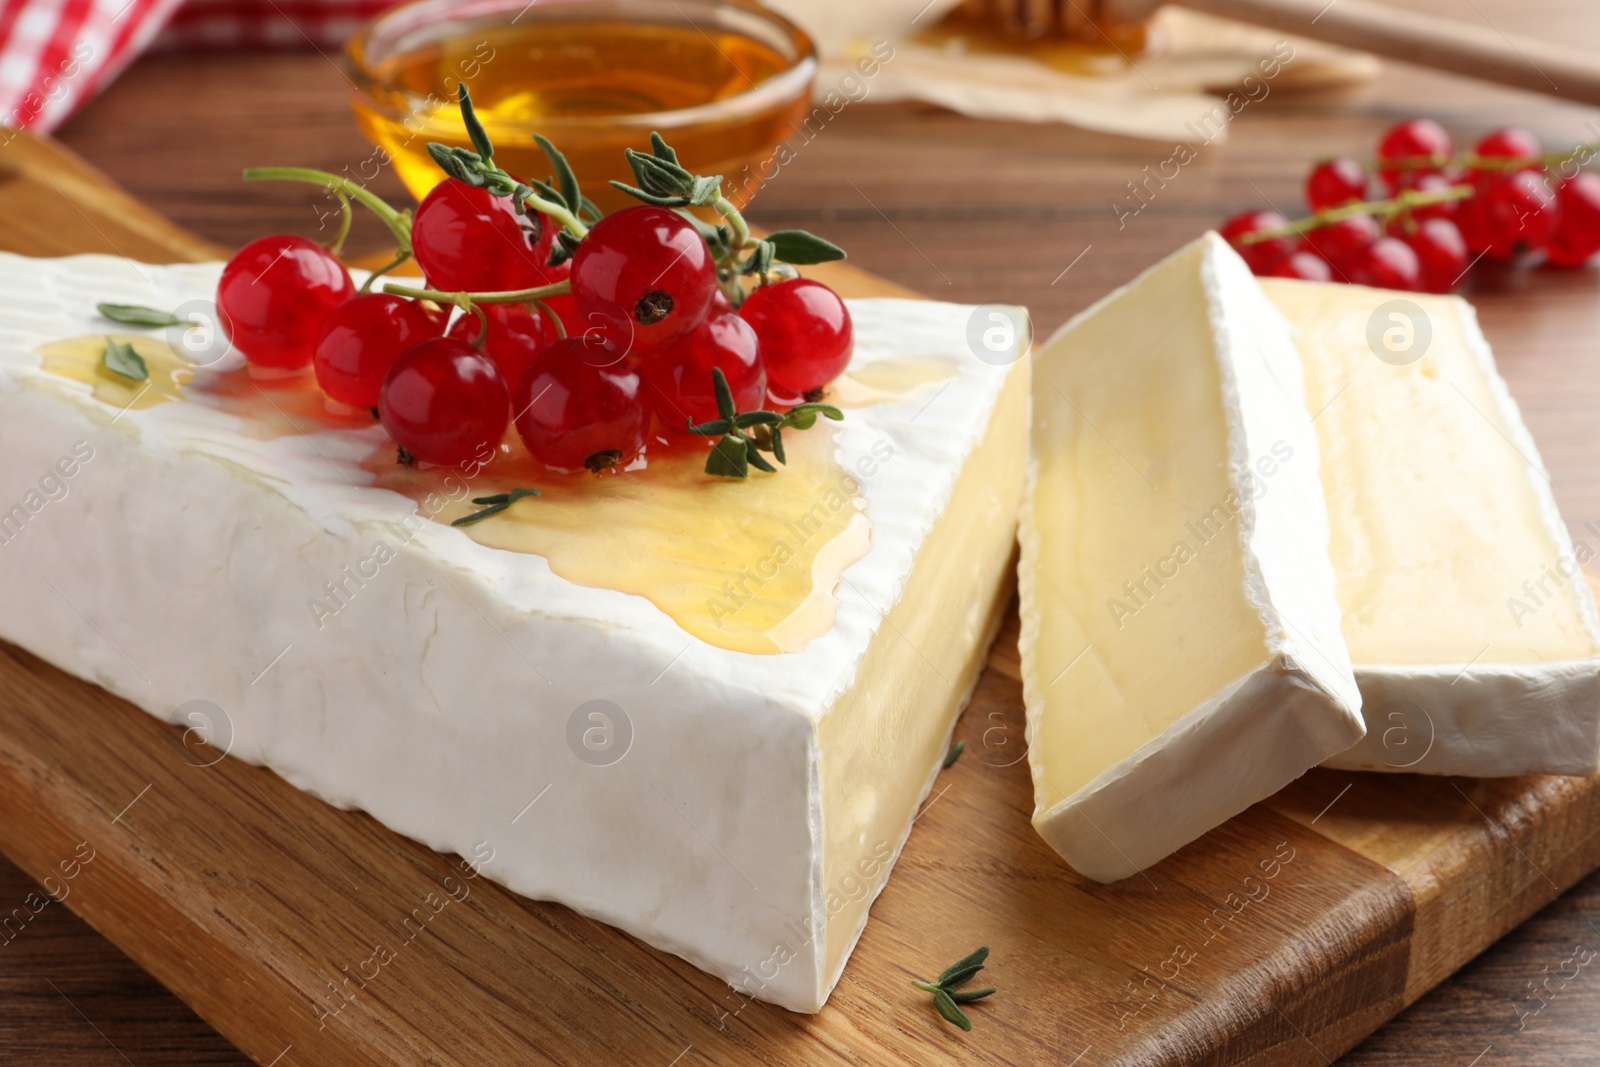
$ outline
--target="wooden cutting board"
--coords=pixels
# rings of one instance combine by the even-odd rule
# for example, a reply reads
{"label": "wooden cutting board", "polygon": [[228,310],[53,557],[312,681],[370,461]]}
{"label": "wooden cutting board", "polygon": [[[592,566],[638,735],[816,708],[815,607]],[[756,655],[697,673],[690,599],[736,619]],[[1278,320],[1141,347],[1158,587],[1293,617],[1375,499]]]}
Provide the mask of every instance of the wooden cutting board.
{"label": "wooden cutting board", "polygon": [[[750,1000],[681,961],[556,905],[532,902],[478,880],[465,899],[439,905],[457,861],[403,839],[362,814],[336,811],[263,770],[231,759],[203,768],[177,730],[17,649],[0,643],[0,848],[262,1065],[715,1064],[1326,1064],[1600,863],[1595,781],[1552,777],[1480,780],[1315,771],[1142,875],[1108,887],[1078,878],[1032,833],[1013,616],[957,733],[968,751],[940,777],[843,979],[823,1013],[806,1017]],[[58,146],[19,136],[0,159],[0,247],[39,256],[101,251],[158,262],[210,258],[220,251],[159,219]],[[1001,991],[970,1011],[976,1028],[965,1035],[942,1022],[909,979],[930,976],[980,943],[994,949],[985,978]],[[844,267],[827,278],[850,295],[905,294],[893,284]],[[376,977],[336,990],[378,944],[402,946]],[[437,909],[410,941],[400,923],[419,908]]]}

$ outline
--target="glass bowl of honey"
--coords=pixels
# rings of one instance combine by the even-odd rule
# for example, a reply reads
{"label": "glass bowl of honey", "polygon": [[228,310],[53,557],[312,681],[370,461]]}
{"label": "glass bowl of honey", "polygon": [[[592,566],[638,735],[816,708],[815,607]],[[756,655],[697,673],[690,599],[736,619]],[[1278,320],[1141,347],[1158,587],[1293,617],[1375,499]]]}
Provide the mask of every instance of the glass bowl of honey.
{"label": "glass bowl of honey", "polygon": [[817,65],[814,46],[803,30],[751,0],[413,0],[377,17],[356,33],[346,48],[353,111],[363,132],[392,161],[405,185],[420,199],[445,176],[426,150],[429,141],[471,147],[457,103],[458,85],[466,85],[502,168],[521,178],[545,179],[553,170],[533,135],[545,136],[568,158],[590,198],[605,212],[636,202],[607,183],[612,179],[634,183],[622,151],[629,147],[648,151],[650,133],[658,130],[695,174],[724,174],[724,194],[742,207],[760,186],[761,167],[807,115]]}

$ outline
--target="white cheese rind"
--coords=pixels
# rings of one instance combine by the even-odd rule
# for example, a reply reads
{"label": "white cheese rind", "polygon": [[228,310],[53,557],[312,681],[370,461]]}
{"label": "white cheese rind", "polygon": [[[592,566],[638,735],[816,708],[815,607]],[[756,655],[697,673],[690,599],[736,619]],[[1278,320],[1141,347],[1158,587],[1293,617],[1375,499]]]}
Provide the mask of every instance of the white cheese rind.
{"label": "white cheese rind", "polygon": [[[97,255],[45,261],[0,254],[0,513],[12,508],[79,442],[89,451],[65,489],[0,545],[0,636],[168,721],[186,723],[185,702],[210,700],[227,716],[231,756],[264,765],[337,806],[363,809],[408,837],[476,861],[482,873],[527,896],[559,901],[681,956],[757,996],[799,1011],[818,1011],[844,963],[827,955],[824,867],[828,815],[820,803],[818,727],[854,688],[883,616],[906,596],[908,579],[1007,387],[1025,389],[1026,361],[1000,368],[975,359],[964,339],[970,308],[911,301],[853,301],[859,364],[896,356],[943,357],[960,367],[945,389],[851,412],[837,430],[837,456],[847,471],[887,441],[893,456],[860,480],[873,530],[869,553],[846,571],[834,627],[796,654],[755,657],[695,641],[643,597],[575,585],[553,574],[543,558],[491,550],[440,524],[416,520],[413,501],[372,487],[357,464],[384,439],[380,430],[249,440],[234,416],[193,401],[119,413],[91,397],[87,387],[41,372],[37,345],[108,329],[92,310],[99,300],[171,308],[212,293],[220,265],[153,267]],[[568,746],[568,718],[587,700],[611,700],[632,720],[632,748],[609,767],[583,763]],[[379,542],[393,554],[320,629],[306,601],[372,555]],[[892,795],[907,825],[937,756]],[[919,724],[932,737],[947,735],[960,692]],[[770,975],[762,972],[779,942],[794,950]],[[1004,535],[1010,518],[996,512],[981,519]],[[986,601],[996,590],[972,586],[969,599]],[[850,911],[854,944],[865,908]]]}
{"label": "white cheese rind", "polygon": [[[1426,545],[1430,563],[1469,557],[1450,566],[1453,583],[1489,583],[1481,601],[1493,610],[1456,621],[1455,658],[1439,662],[1384,659],[1397,649],[1358,640],[1359,619],[1346,625],[1356,656],[1355,672],[1369,729],[1361,742],[1325,762],[1332,768],[1487,777],[1535,773],[1592,774],[1600,769],[1600,655],[1577,659],[1574,644],[1600,652],[1600,627],[1591,590],[1577,567],[1593,553],[1577,551],[1558,507],[1539,451],[1495,362],[1471,304],[1455,296],[1431,296],[1269,279],[1262,286],[1293,320],[1326,336],[1338,321],[1337,337],[1303,338],[1303,358],[1330,361],[1307,369],[1324,379],[1324,397],[1308,398],[1308,405],[1328,409],[1318,426],[1329,434],[1356,434],[1378,420],[1395,439],[1370,487],[1353,484],[1370,476],[1354,459],[1324,463],[1323,476],[1328,501],[1355,499],[1386,512],[1411,540]],[[1415,386],[1420,376],[1445,399],[1439,416],[1474,432],[1515,471],[1484,470],[1468,455],[1426,453],[1405,435],[1463,433],[1425,413],[1418,425],[1390,425],[1385,397]],[[1400,367],[1379,361],[1361,327],[1399,297],[1430,320],[1431,345]],[[1531,514],[1525,543],[1541,545],[1526,556],[1497,544],[1480,556],[1459,544],[1458,531],[1486,527],[1485,506],[1503,514]],[[1542,613],[1556,600],[1576,618],[1569,628],[1583,638],[1562,642],[1541,659],[1530,630],[1507,626],[1514,604]],[[1383,609],[1414,629],[1434,626],[1426,606],[1399,595]],[[1389,569],[1409,564],[1370,552],[1359,557],[1373,582],[1400,577]],[[1534,645],[1504,662],[1500,642],[1508,633]],[[1333,522],[1358,531],[1356,516],[1339,514]],[[1493,491],[1482,498],[1472,491],[1487,478]],[[1543,589],[1523,588],[1524,580],[1542,581],[1550,576]],[[1370,605],[1350,603],[1345,611],[1358,614]]]}
{"label": "white cheese rind", "polygon": [[[1036,788],[1035,827],[1076,870],[1099,881],[1120,880],[1161,859],[1359,739],[1363,731],[1357,691],[1339,626],[1314,432],[1304,411],[1298,360],[1286,325],[1231,248],[1209,234],[1069,322],[1036,354],[1035,432],[1020,527],[1021,657],[1030,757]],[[1113,661],[1095,642],[1134,641],[1093,617],[1100,605],[1081,591],[1072,606],[1054,601],[1052,568],[1069,567],[1091,582],[1108,564],[1091,557],[1043,508],[1045,448],[1058,447],[1045,428],[1053,417],[1086,424],[1111,447],[1140,428],[1098,424],[1080,408],[1105,388],[1092,382],[1074,399],[1075,373],[1094,373],[1095,352],[1074,352],[1084,333],[1143,352],[1168,340],[1163,314],[1187,314],[1164,306],[1160,288],[1175,285],[1175,271],[1202,291],[1210,338],[1180,340],[1170,359],[1215,359],[1220,429],[1219,457],[1238,503],[1235,546],[1242,578],[1231,594],[1236,606],[1258,619],[1263,637],[1245,674],[1221,685],[1146,741],[1061,797],[1042,741],[1049,730],[1067,730],[1083,717],[1076,706],[1050,705],[1052,688],[1076,663],[1045,662],[1041,649],[1052,626],[1090,635],[1083,655]],[[1216,626],[1202,606],[1162,599],[1168,588],[1156,581],[1161,590],[1139,609],[1180,611],[1196,631]],[[1147,671],[1178,671],[1176,648],[1150,648]],[[1117,386],[1155,394],[1172,387],[1158,374]],[[1156,489],[1140,462],[1161,466],[1161,456],[1120,457]],[[1143,431],[1184,442],[1182,425]],[[1147,710],[1123,704],[1126,717],[1148,718]],[[1295,462],[1276,462],[1274,445],[1284,447]],[[1138,412],[1167,409],[1133,401],[1126,408]],[[1092,482],[1060,491],[1094,494]],[[1263,470],[1274,472],[1263,489]]]}

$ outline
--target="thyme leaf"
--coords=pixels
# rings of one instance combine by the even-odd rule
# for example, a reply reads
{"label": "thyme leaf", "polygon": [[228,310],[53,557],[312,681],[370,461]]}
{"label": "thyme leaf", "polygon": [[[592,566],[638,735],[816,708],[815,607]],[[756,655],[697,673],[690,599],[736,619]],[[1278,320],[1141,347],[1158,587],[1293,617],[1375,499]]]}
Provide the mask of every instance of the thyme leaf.
{"label": "thyme leaf", "polygon": [[128,343],[108,338],[102,358],[102,364],[106,370],[121,377],[134,381],[144,381],[148,379],[148,370],[144,360]]}

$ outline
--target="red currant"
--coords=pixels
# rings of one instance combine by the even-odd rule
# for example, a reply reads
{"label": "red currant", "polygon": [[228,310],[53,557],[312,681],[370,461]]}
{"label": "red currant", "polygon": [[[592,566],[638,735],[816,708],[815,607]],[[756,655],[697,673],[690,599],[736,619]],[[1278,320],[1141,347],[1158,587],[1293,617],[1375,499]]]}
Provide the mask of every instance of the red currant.
{"label": "red currant", "polygon": [[1356,253],[1347,261],[1346,268],[1352,283],[1377,288],[1410,291],[1418,290],[1421,274],[1418,256],[1411,246],[1396,238],[1384,236],[1377,239]]}
{"label": "red currant", "polygon": [[1327,261],[1317,254],[1307,251],[1297,251],[1267,273],[1271,276],[1321,282],[1328,282],[1332,280],[1332,270]]}
{"label": "red currant", "polygon": [[573,297],[579,316],[586,322],[625,323],[627,336],[610,336],[606,339],[637,356],[647,355],[688,334],[705,319],[717,285],[710,248],[689,223],[674,211],[652,206],[633,206],[613,213],[597,222],[580,244],[570,266]]}
{"label": "red currant", "polygon": [[594,343],[578,335],[553,343],[537,355],[514,389],[517,431],[531,455],[552,468],[569,471],[586,467],[597,473],[609,468],[626,466],[644,450],[650,415],[640,378],[607,342]]}
{"label": "red currant", "polygon": [[380,389],[379,406],[381,422],[395,442],[415,459],[431,463],[452,465],[487,456],[503,437],[511,419],[509,390],[498,368],[489,357],[459,338],[434,338],[407,349],[391,366]]}
{"label": "red currant", "polygon": [[767,378],[755,330],[738,314],[724,314],[710,318],[671,347],[645,360],[640,369],[649,402],[664,425],[680,433],[686,429],[686,422],[701,423],[719,418],[711,369],[721,369],[728,382],[736,406],[741,412],[763,407],[767,390]]}
{"label": "red currant", "polygon": [[388,294],[359,294],[332,309],[325,317],[315,344],[313,363],[316,378],[323,391],[332,399],[359,408],[375,408],[384,376],[400,353],[425,339],[440,335],[444,324],[442,316],[414,300]]}
{"label": "red currant", "polygon": [[1417,118],[1400,123],[1386,132],[1380,141],[1377,154],[1380,160],[1415,159],[1419,157],[1433,157],[1439,166],[1379,169],[1379,176],[1392,193],[1413,185],[1423,174],[1438,173],[1453,150],[1451,137],[1438,123],[1429,119]]}
{"label": "red currant", "polygon": [[1587,171],[1581,171],[1560,184],[1557,193],[1559,208],[1559,221],[1547,245],[1547,259],[1553,265],[1565,267],[1581,266],[1600,250],[1600,175]]}
{"label": "red currant", "polygon": [[[1419,220],[1430,218],[1452,218],[1460,206],[1461,200],[1442,200],[1433,203],[1415,206],[1409,209],[1412,218]],[[1439,173],[1432,173],[1421,176],[1410,187],[1419,192],[1439,192],[1448,190],[1461,183],[1452,181],[1449,176]]]}
{"label": "red currant", "polygon": [[[479,305],[485,313],[488,331],[483,347],[499,368],[507,383],[517,383],[537,353],[558,339],[558,333],[547,315],[522,304],[500,304],[496,305]],[[450,325],[446,335],[474,342],[479,332],[479,321],[476,314],[469,313],[461,316]]]}
{"label": "red currant", "polygon": [[549,254],[554,235],[554,223],[536,211],[518,215],[509,199],[449,177],[428,193],[417,210],[412,231],[413,252],[430,285],[443,290],[480,292],[516,290],[547,284]]}
{"label": "red currant", "polygon": [[828,384],[844,372],[853,352],[853,329],[851,317],[842,299],[827,286],[809,279],[798,278],[757,287],[746,299],[738,313],[753,327],[767,373],[769,390],[787,397],[802,397]]}
{"label": "red currant", "polygon": [[314,343],[325,316],[357,292],[347,271],[337,258],[315,243],[299,236],[279,235],[260,238],[244,246],[224,267],[218,285],[216,303],[220,320],[232,344],[254,365],[290,369],[305,366],[312,358]]}
{"label": "red currant", "polygon": [[1288,228],[1288,220],[1276,211],[1252,211],[1233,216],[1222,225],[1219,232],[1237,251],[1254,273],[1265,274],[1289,256],[1295,249],[1295,237],[1281,236],[1254,242],[1246,242],[1241,240],[1247,235],[1267,230]]}
{"label": "red currant", "polygon": [[1523,253],[1544,247],[1554,228],[1557,214],[1554,195],[1541,174],[1524,169],[1480,186],[1475,195],[1465,200],[1456,218],[1470,251],[1483,252],[1496,260],[1511,260]]}
{"label": "red currant", "polygon": [[1318,211],[1364,198],[1367,184],[1367,175],[1360,163],[1350,157],[1340,156],[1321,162],[1311,172],[1306,181],[1305,196],[1312,211]]}
{"label": "red currant", "polygon": [[1361,214],[1307,230],[1304,240],[1309,249],[1322,257],[1338,270],[1344,270],[1347,263],[1364,250],[1380,237],[1380,227],[1371,215]]}
{"label": "red currant", "polygon": [[1414,232],[1406,235],[1403,239],[1416,255],[1420,270],[1420,289],[1425,292],[1448,293],[1461,279],[1469,264],[1469,256],[1466,244],[1456,224],[1448,219],[1430,218],[1419,221]]}
{"label": "red currant", "polygon": [[1512,168],[1485,168],[1479,173],[1484,177],[1489,178],[1510,173],[1514,170],[1541,170],[1544,164],[1538,159],[1543,153],[1542,144],[1535,134],[1523,127],[1510,126],[1497,129],[1484,136],[1475,147],[1474,153],[1481,157],[1499,159],[1525,159],[1529,161]]}

